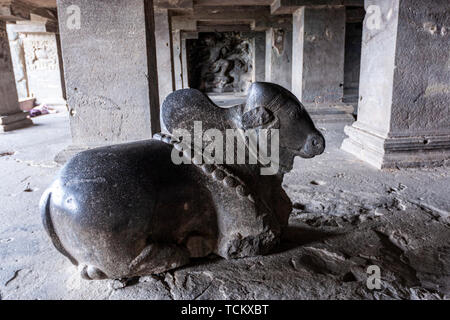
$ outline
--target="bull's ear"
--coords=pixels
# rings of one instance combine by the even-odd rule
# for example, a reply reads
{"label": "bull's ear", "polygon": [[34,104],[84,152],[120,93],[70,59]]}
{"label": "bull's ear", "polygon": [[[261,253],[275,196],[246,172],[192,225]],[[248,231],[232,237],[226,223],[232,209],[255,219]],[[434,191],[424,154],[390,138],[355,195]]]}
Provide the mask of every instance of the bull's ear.
{"label": "bull's ear", "polygon": [[264,125],[273,121],[274,117],[271,111],[263,107],[260,107],[253,109],[243,114],[241,122],[244,129],[256,128],[257,127]]}

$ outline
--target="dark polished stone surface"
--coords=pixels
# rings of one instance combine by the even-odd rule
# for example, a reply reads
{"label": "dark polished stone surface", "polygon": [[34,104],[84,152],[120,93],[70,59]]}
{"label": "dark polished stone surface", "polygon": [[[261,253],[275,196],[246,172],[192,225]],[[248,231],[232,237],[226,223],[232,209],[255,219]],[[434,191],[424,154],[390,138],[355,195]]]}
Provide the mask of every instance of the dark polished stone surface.
{"label": "dark polished stone surface", "polygon": [[44,224],[56,248],[78,266],[81,274],[85,279],[124,278],[159,273],[185,265],[192,258],[203,257],[213,253],[228,259],[266,254],[276,247],[287,224],[292,205],[281,184],[284,173],[290,171],[295,155],[310,158],[323,152],[325,145],[323,136],[316,129],[305,109],[291,93],[279,86],[267,83],[254,83],[250,89],[246,104],[226,109],[218,108],[201,92],[191,89],[179,90],[168,96],[163,106],[163,120],[170,133],[179,128],[193,131],[195,121],[202,121],[203,129],[217,129],[224,133],[226,129],[279,129],[280,144],[279,171],[274,175],[260,175],[261,164],[189,164],[175,165],[171,158],[173,150],[180,146],[180,142],[169,134],[161,134],[150,140],[98,148],[79,153],[68,162],[42,197],[40,206]]}

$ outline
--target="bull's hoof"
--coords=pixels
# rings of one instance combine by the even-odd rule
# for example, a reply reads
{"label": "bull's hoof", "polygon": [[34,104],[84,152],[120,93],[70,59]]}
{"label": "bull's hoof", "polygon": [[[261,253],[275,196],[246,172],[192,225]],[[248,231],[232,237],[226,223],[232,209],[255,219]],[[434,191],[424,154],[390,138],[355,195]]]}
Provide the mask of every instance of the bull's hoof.
{"label": "bull's hoof", "polygon": [[106,279],[108,278],[106,274],[104,273],[99,269],[95,267],[86,265],[81,265],[78,267],[81,277],[86,280],[101,280]]}

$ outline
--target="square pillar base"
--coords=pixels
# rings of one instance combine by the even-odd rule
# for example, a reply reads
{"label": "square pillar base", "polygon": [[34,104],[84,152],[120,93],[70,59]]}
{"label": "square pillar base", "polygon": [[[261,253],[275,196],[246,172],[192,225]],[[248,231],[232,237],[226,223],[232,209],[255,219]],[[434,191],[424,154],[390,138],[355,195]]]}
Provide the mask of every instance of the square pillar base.
{"label": "square pillar base", "polygon": [[392,169],[416,167],[432,167],[446,165],[450,159],[450,135],[418,136],[386,137],[364,129],[361,125],[356,122],[351,126],[346,126],[344,130],[349,137],[342,142],[341,149],[350,153],[379,169]]}
{"label": "square pillar base", "polygon": [[33,125],[33,123],[31,119],[27,118],[28,114],[27,112],[19,112],[11,115],[1,116],[0,117],[0,133],[2,132],[6,132],[15,130],[27,127]]}

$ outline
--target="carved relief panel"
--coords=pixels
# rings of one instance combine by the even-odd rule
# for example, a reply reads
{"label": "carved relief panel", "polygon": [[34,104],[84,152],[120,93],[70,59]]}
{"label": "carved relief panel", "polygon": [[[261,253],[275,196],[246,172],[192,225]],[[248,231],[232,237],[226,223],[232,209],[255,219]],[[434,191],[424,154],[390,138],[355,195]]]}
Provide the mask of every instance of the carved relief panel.
{"label": "carved relief panel", "polygon": [[35,96],[40,103],[55,104],[60,104],[64,103],[62,92],[61,80],[57,46],[55,34],[51,33],[21,33],[24,49],[27,75],[29,84],[30,93]]}

